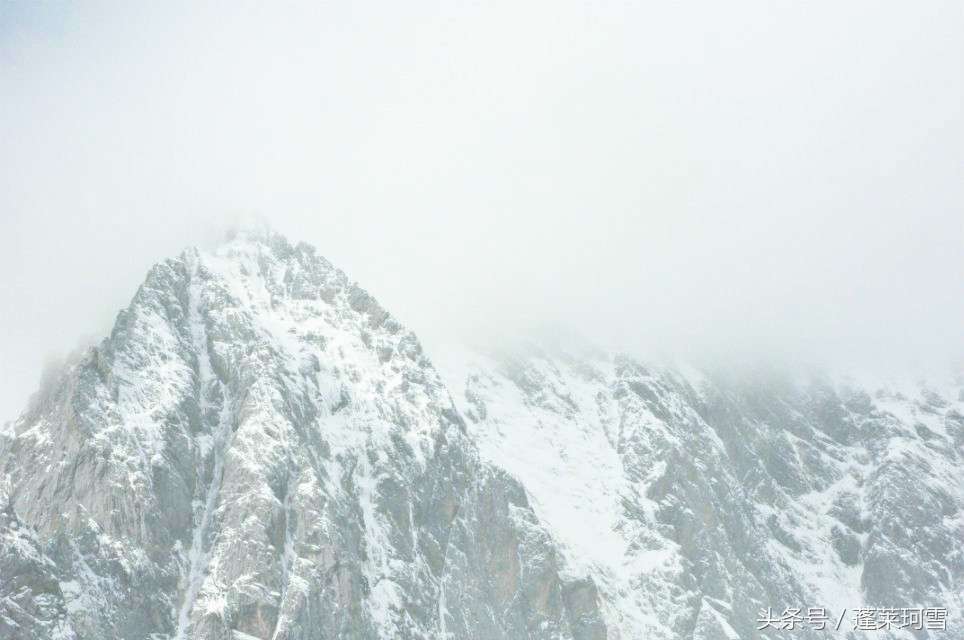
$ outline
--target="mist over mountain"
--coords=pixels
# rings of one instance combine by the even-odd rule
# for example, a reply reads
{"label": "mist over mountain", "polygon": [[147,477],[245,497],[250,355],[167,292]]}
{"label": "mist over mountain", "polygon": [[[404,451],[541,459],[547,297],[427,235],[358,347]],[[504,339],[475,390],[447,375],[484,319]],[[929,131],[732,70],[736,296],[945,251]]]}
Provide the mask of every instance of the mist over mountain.
{"label": "mist over mountain", "polygon": [[473,2],[88,2],[3,0],[0,17],[0,640],[817,640],[959,640],[964,599],[964,4],[953,0],[641,3],[528,0]]}
{"label": "mist over mountain", "polygon": [[149,267],[191,245],[214,247],[236,215],[263,215],[286,236],[309,242],[371,290],[427,343],[489,335],[498,343],[541,326],[562,326],[644,357],[799,360],[891,371],[940,368],[962,357],[964,206],[964,39],[964,18],[959,1],[758,3],[615,3],[554,2],[287,4],[283,10],[259,4],[173,1],[141,6],[93,3],[8,1],[0,4],[0,294],[4,301],[0,351],[0,419],[14,418],[34,388],[46,353],[70,353],[80,335],[103,336]]}
{"label": "mist over mountain", "polygon": [[294,245],[270,230],[247,230],[212,251],[188,250],[153,267],[107,337],[50,373],[27,409],[0,436],[0,633],[12,639],[84,639],[530,638],[699,640],[768,638],[867,637],[849,617],[837,631],[758,627],[761,610],[819,607],[842,619],[865,608],[944,610],[943,624],[882,628],[873,638],[954,638],[964,603],[964,488],[960,481],[964,441],[964,376],[881,386],[818,372],[734,372],[656,365],[572,339],[431,352],[373,297],[305,243]]}

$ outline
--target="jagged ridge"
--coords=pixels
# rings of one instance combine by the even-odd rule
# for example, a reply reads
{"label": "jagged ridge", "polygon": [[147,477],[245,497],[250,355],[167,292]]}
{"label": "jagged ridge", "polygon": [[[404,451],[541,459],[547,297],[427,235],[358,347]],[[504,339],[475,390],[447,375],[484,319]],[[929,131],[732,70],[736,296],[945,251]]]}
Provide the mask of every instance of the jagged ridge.
{"label": "jagged ridge", "polygon": [[363,290],[306,245],[294,245],[267,230],[245,231],[212,253],[190,250],[153,268],[105,341],[77,357],[48,381],[0,444],[0,627],[3,637],[83,639],[531,638],[696,640],[823,637],[806,629],[760,635],[756,615],[764,607],[947,606],[953,618],[932,638],[950,638],[961,622],[964,524],[964,407],[960,381],[895,389],[816,376],[750,375],[647,366],[632,358],[583,347],[534,345],[482,355],[457,347],[437,354],[447,386],[415,337]]}
{"label": "jagged ridge", "polygon": [[481,462],[445,389],[417,340],[367,294],[306,245],[292,246],[276,234],[247,232],[211,254],[191,250],[154,268],[105,341],[74,362],[17,423],[0,452],[0,467],[12,483],[5,502],[36,529],[45,551],[55,564],[72,631],[80,638],[220,638],[231,637],[290,638],[589,637],[578,629],[594,627],[594,602],[581,603],[577,617],[568,606],[553,547],[528,506],[524,490],[507,475]]}

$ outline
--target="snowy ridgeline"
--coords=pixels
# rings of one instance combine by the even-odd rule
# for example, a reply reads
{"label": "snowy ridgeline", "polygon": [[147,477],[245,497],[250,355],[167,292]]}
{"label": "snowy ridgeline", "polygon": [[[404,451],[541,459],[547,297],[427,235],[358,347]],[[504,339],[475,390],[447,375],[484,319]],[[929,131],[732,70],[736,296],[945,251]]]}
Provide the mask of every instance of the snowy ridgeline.
{"label": "snowy ridgeline", "polygon": [[[478,351],[457,347],[426,354],[415,336],[312,249],[267,232],[250,232],[207,254],[192,250],[154,267],[103,343],[70,361],[44,388],[0,442],[0,637],[17,639],[356,638],[550,639],[957,638],[964,625],[964,405],[960,381],[894,384],[772,372],[739,373],[656,366],[582,345],[529,343]],[[899,630],[851,631],[854,611],[946,607],[945,629]],[[822,607],[840,628],[820,630],[803,616],[792,629],[760,629],[761,612]]]}

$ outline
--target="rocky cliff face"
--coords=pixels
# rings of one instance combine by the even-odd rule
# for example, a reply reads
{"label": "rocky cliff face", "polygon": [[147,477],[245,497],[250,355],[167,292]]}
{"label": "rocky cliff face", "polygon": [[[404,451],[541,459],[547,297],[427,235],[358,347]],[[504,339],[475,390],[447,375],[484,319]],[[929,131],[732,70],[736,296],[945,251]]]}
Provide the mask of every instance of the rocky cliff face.
{"label": "rocky cliff face", "polygon": [[19,639],[309,639],[332,638],[573,639],[818,637],[807,630],[757,632],[758,612],[767,607],[948,606],[948,631],[919,637],[952,638],[959,623],[964,571],[964,419],[959,387],[876,390],[828,381],[713,375],[649,368],[628,358],[569,348],[525,348],[485,356],[455,349],[435,354],[441,377],[412,333],[309,247],[258,231],[243,234],[212,253],[189,251],[154,268],[107,338],[48,380],[19,420],[0,436],[0,637]]}
{"label": "rocky cliff face", "polygon": [[582,630],[598,616],[594,599],[576,596],[557,571],[558,557],[516,480],[481,461],[448,394],[415,338],[367,294],[310,249],[268,234],[240,237],[212,255],[190,251],[153,269],[108,338],[51,381],[2,442],[0,468],[6,480],[4,507],[31,528],[29,537],[3,520],[3,590],[12,590],[0,612],[10,638],[45,637],[48,628],[77,638],[534,638],[587,637]]}
{"label": "rocky cliff face", "polygon": [[[772,637],[951,638],[961,634],[964,599],[964,401],[961,379],[939,386],[917,382],[898,386],[811,374],[791,378],[773,371],[731,373],[647,366],[626,357],[571,346],[528,346],[483,355],[450,349],[438,361],[485,459],[501,466],[525,485],[537,515],[560,543],[564,577],[591,579],[599,593],[610,637],[711,639]],[[914,634],[894,628],[852,632],[858,608],[947,608],[946,630],[925,628]],[[839,631],[817,630],[805,621],[792,629],[759,631],[760,612],[770,607],[777,618],[788,608],[825,608],[831,627],[843,616]]]}

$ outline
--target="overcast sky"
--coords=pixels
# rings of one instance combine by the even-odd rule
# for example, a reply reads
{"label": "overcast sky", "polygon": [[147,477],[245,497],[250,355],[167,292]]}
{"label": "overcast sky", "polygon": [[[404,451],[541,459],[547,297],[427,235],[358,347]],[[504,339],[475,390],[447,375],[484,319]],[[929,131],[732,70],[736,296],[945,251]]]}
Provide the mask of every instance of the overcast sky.
{"label": "overcast sky", "polygon": [[303,4],[107,3],[3,0],[0,14],[0,418],[13,417],[36,385],[44,359],[70,350],[84,336],[104,336],[151,264],[192,244],[209,243],[238,215],[258,213],[293,240],[310,241],[433,345],[462,334],[498,336],[559,324],[644,353],[749,353],[888,364],[946,359],[964,348],[964,4],[957,0],[614,2],[318,2]]}

